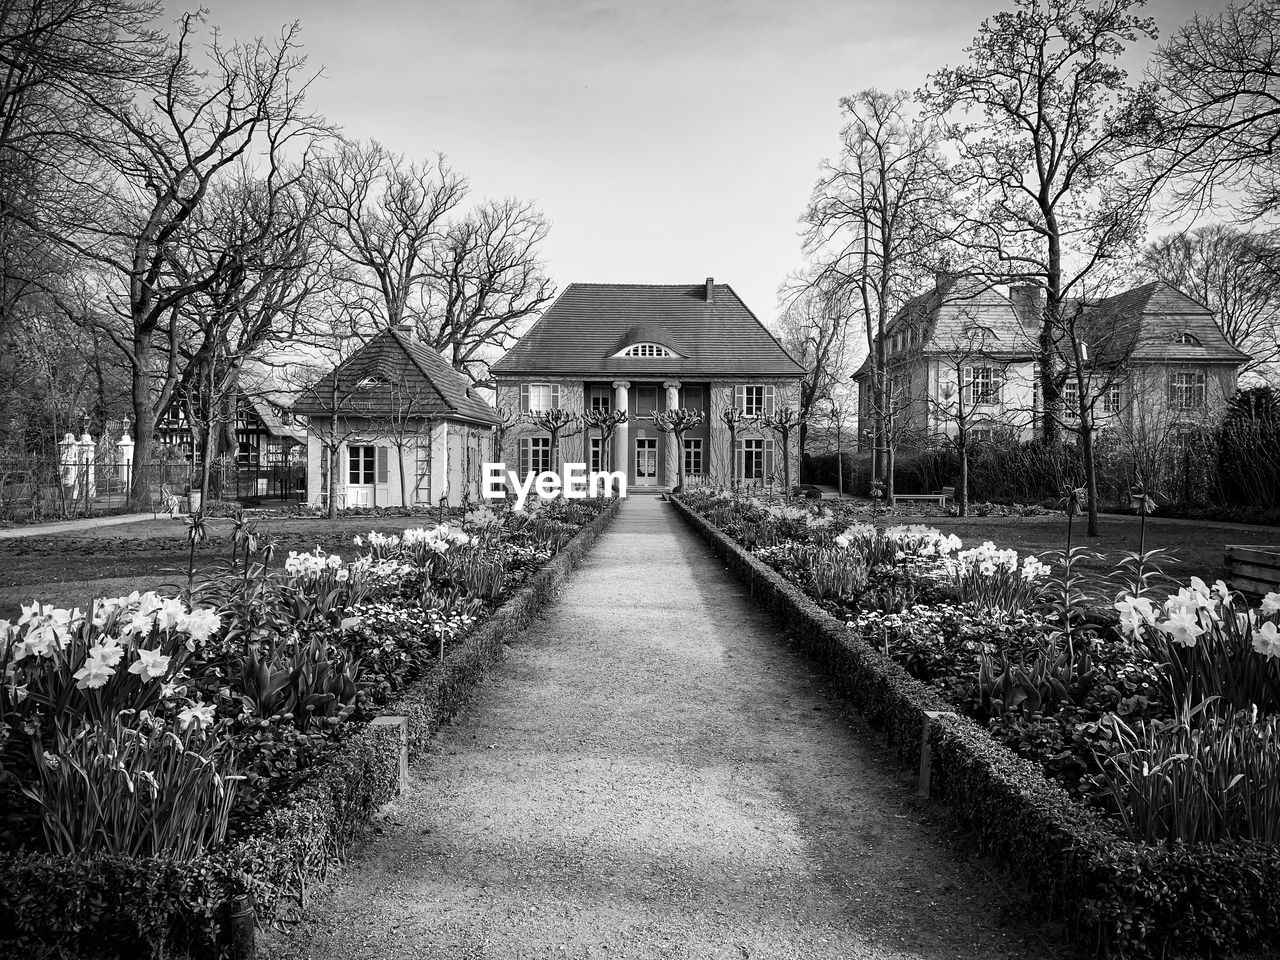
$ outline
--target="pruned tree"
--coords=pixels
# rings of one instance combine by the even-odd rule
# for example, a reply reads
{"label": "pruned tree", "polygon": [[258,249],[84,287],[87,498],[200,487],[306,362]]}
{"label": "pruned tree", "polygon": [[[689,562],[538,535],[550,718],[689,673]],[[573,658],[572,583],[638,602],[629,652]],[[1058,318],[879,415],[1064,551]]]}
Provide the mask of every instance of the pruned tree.
{"label": "pruned tree", "polygon": [[951,144],[960,158],[955,171],[963,212],[957,224],[957,237],[991,282],[1033,282],[1044,290],[1043,312],[1035,342],[1040,398],[1040,434],[1050,445],[1059,441],[1064,371],[1058,360],[1063,320],[1070,299],[1133,248],[1142,232],[1149,185],[1139,168],[1153,111],[1145,91],[1131,85],[1121,63],[1130,44],[1155,37],[1154,20],[1136,14],[1144,0],[1016,0],[1014,8],[983,21],[962,65],[935,71],[924,94],[927,104],[947,118]]}
{"label": "pruned tree", "polygon": [[700,411],[682,408],[672,410],[656,411],[651,414],[651,418],[657,428],[671,438],[676,445],[677,455],[678,484],[674,493],[683,489],[685,478],[684,442],[686,433],[701,424],[704,418]]}
{"label": "pruned tree", "polygon": [[1280,361],[1280,243],[1273,234],[1251,232],[1226,224],[1211,224],[1168,235],[1144,247],[1138,266],[1144,278],[1162,280],[1209,308],[1227,340],[1250,357],[1239,370],[1243,373],[1259,370]]}
{"label": "pruned tree", "polygon": [[730,465],[730,486],[736,490],[738,481],[737,472],[737,439],[740,432],[755,423],[757,418],[748,415],[740,407],[732,405],[725,408],[721,413],[721,418],[728,430],[728,461]]}
{"label": "pruned tree", "polygon": [[790,466],[790,442],[792,434],[800,432],[803,428],[804,420],[797,408],[782,406],[761,417],[760,424],[775,434],[782,443],[784,495],[790,497],[792,493]]}
{"label": "pruned tree", "polygon": [[582,415],[583,428],[589,443],[591,429],[597,430],[601,441],[601,470],[609,470],[612,466],[612,439],[619,427],[629,421],[631,415],[625,410],[614,410],[602,408],[592,408],[585,411]]}
{"label": "pruned tree", "polygon": [[525,413],[525,420],[535,427],[548,433],[550,438],[550,447],[553,459],[553,468],[558,468],[561,462],[560,443],[562,438],[576,435],[583,430],[583,419],[581,415],[574,414],[564,408],[556,407],[550,409]]}
{"label": "pruned tree", "polygon": [[938,262],[945,229],[948,169],[940,149],[943,139],[939,126],[920,116],[908,91],[888,93],[872,89],[841,100],[844,123],[840,156],[825,162],[804,219],[807,228],[806,251],[813,264],[812,276],[822,289],[843,296],[859,318],[871,364],[872,395],[870,399],[874,453],[873,475],[891,483],[886,420],[889,416],[886,330],[891,319]]}

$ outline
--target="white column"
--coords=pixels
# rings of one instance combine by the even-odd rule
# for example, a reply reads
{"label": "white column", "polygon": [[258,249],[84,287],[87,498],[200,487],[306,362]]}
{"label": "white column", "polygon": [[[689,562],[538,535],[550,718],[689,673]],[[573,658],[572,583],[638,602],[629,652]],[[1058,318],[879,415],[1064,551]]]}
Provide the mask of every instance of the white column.
{"label": "white column", "polygon": [[[674,487],[679,481],[679,458],[682,454],[676,436],[672,433],[667,433],[662,435],[665,447],[664,468],[664,485]],[[679,409],[679,397],[680,381],[664,381],[663,386],[665,390],[665,409],[669,411]]]}
{"label": "white column", "polygon": [[[611,471],[623,471],[628,478],[633,474],[629,464],[629,424],[625,421],[618,426],[614,435],[610,467]],[[625,412],[629,411],[629,395],[630,381],[614,381],[612,385],[615,390],[615,397],[614,406],[615,410]]]}

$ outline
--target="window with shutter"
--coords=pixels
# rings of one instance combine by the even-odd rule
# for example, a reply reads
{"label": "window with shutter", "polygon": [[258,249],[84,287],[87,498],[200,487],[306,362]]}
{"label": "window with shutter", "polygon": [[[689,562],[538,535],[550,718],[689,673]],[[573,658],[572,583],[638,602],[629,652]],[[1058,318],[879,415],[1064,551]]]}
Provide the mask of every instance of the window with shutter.
{"label": "window with shutter", "polygon": [[379,445],[376,449],[377,458],[376,475],[376,483],[385,485],[388,481],[388,447]]}
{"label": "window with shutter", "polygon": [[521,384],[520,389],[520,410],[523,414],[530,411],[530,384]]}
{"label": "window with shutter", "polygon": [[734,387],[734,407],[739,410],[745,410],[745,393],[746,387],[739,385]]}
{"label": "window with shutter", "polygon": [[773,384],[764,386],[764,403],[765,413],[771,416],[774,412],[775,392]]}

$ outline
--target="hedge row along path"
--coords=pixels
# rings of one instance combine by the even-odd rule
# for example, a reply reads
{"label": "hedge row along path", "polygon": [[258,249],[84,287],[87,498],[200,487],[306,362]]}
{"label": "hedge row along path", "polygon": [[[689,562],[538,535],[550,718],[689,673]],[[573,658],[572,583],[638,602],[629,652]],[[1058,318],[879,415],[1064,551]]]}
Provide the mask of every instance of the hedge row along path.
{"label": "hedge row along path", "polygon": [[934,832],[905,775],[879,761],[873,743],[839,707],[693,533],[656,496],[630,499],[541,622],[528,629],[468,708],[438,738],[430,760],[415,769],[411,794],[392,807],[383,834],[363,850],[297,928],[268,935],[265,954],[281,958],[733,958],[1040,958],[1065,956],[1053,930],[1017,919],[1029,912],[974,863],[962,861]]}

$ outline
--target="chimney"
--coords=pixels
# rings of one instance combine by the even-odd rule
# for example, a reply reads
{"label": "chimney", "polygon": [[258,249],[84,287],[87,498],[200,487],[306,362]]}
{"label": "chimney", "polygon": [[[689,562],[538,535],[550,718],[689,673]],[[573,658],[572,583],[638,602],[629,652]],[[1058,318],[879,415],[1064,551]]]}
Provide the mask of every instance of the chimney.
{"label": "chimney", "polygon": [[1010,299],[1015,315],[1024,327],[1037,328],[1041,323],[1044,305],[1041,289],[1035,285],[1010,286]]}
{"label": "chimney", "polygon": [[416,335],[416,324],[410,321],[405,321],[398,324],[394,325],[394,329],[405,338],[411,342],[415,342],[417,338]]}
{"label": "chimney", "polygon": [[714,277],[707,277],[705,283],[705,298],[708,305],[714,301]]}

